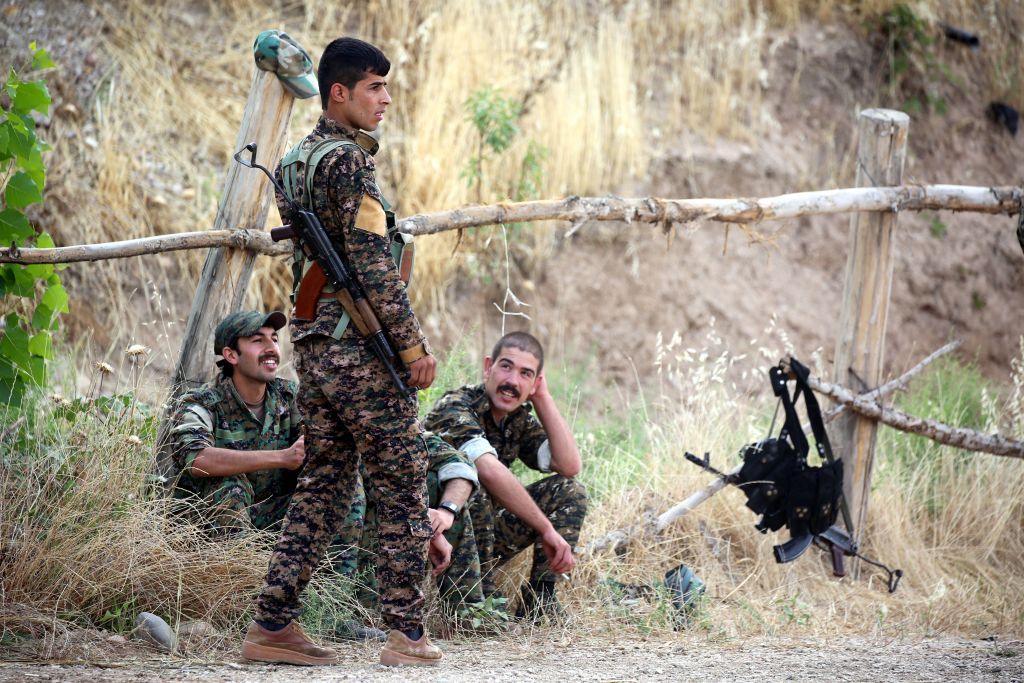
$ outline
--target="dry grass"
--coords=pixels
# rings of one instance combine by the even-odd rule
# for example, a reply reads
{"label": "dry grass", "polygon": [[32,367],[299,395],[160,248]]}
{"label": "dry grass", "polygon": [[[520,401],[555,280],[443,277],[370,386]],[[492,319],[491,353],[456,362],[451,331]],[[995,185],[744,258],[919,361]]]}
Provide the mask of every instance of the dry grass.
{"label": "dry grass", "polygon": [[[605,633],[671,633],[674,614],[657,585],[665,570],[684,562],[708,585],[708,601],[688,626],[716,640],[765,635],[920,637],[939,634],[1021,636],[1024,573],[1018,561],[1024,551],[1024,463],[980,454],[965,454],[919,439],[882,432],[865,552],[907,573],[897,593],[887,594],[884,575],[865,565],[862,580],[832,578],[825,554],[813,549],[793,564],[776,565],[770,548],[777,539],[759,534],[738,490],[727,489],[653,539],[639,538],[621,555],[583,556],[571,579],[560,591],[572,617],[562,628],[564,638]],[[215,543],[193,526],[168,521],[166,502],[148,497],[143,481],[150,459],[152,423],[140,408],[111,414],[89,407],[71,422],[66,399],[41,400],[29,423],[34,446],[8,456],[0,478],[0,627],[11,642],[34,635],[29,655],[52,657],[74,650],[73,628],[92,624],[123,631],[140,609],[162,614],[174,626],[198,618],[213,624],[220,635],[204,641],[204,647],[234,647],[267,563],[268,534]],[[634,426],[620,431],[611,455],[592,434],[580,434],[586,481],[594,499],[581,544],[666,508],[709,482],[709,476],[680,458],[681,450],[709,450],[718,466],[727,469],[741,446],[765,435],[771,406],[759,368],[786,349],[785,334],[772,327],[744,353],[728,351],[712,332],[703,349],[684,349],[673,339],[658,348],[663,384],[655,399],[630,411]],[[952,363],[915,388],[911,398],[947,420],[1019,435],[1020,395],[1000,405],[978,376]],[[308,618],[314,631],[360,610],[326,573],[316,575]],[[503,584],[514,597],[530,561],[524,555],[509,567]],[[651,587],[645,594],[622,596],[607,581]],[[444,618],[436,602],[430,610],[430,627],[439,631]],[[1024,356],[1016,363],[1011,388],[1023,384]],[[136,387],[139,377],[125,376],[118,386]],[[95,378],[91,395],[109,395]],[[533,637],[520,628],[505,637]],[[630,430],[643,432],[633,444]]]}

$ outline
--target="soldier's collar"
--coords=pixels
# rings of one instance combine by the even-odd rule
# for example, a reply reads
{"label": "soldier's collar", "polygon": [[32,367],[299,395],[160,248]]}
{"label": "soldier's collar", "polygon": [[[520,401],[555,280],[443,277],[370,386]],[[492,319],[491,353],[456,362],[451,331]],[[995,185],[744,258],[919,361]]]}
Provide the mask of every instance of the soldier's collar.
{"label": "soldier's collar", "polygon": [[379,148],[379,144],[377,140],[367,133],[363,131],[350,129],[342,125],[322,114],[316,128],[317,132],[327,137],[344,137],[354,141],[362,147],[365,151],[371,155],[375,155]]}

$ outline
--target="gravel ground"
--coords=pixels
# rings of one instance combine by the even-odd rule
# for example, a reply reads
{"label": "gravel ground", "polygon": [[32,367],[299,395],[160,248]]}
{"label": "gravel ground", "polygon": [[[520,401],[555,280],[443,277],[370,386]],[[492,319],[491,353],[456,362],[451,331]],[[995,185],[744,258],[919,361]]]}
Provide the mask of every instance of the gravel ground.
{"label": "gravel ground", "polygon": [[459,681],[474,680],[536,682],[573,681],[777,680],[940,681],[1024,681],[1024,642],[1013,640],[971,640],[946,637],[922,640],[870,640],[858,638],[829,639],[764,637],[737,642],[710,643],[699,637],[682,637],[670,640],[574,640],[570,642],[536,641],[530,646],[484,641],[442,643],[447,658],[438,669],[387,669],[376,664],[376,648],[353,645],[340,646],[344,664],[331,667],[293,667],[248,663],[233,656],[204,662],[136,653],[113,661],[63,661],[58,663],[0,662],[0,681],[109,681],[114,682],[209,681],[282,683],[286,681]]}

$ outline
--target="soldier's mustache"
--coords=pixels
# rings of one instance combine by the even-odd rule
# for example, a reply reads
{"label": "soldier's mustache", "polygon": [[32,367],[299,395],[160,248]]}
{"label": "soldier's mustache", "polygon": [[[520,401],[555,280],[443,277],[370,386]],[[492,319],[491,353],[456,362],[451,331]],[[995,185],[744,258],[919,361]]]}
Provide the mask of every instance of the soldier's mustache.
{"label": "soldier's mustache", "polygon": [[258,358],[258,362],[262,363],[263,361],[272,359],[278,362],[280,361],[278,354],[272,353],[267,354],[263,355]]}
{"label": "soldier's mustache", "polygon": [[520,392],[515,386],[507,384],[503,384],[498,387],[498,392],[506,391],[514,395],[517,400],[520,396]]}

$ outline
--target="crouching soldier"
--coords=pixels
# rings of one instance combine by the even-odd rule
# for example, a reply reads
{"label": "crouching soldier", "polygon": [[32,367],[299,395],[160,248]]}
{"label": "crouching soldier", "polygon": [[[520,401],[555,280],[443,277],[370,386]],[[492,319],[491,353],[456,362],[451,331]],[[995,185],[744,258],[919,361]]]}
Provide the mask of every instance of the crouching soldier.
{"label": "crouching soldier", "polygon": [[177,402],[169,432],[170,469],[175,498],[193,501],[200,520],[218,536],[245,530],[270,528],[283,518],[304,460],[304,440],[300,435],[301,419],[296,406],[297,383],[276,377],[281,359],[277,331],[288,322],[281,312],[262,313],[250,310],[231,313],[215,327],[214,351],[219,357],[220,376],[214,381],[184,394]]}
{"label": "crouching soldier", "polygon": [[[581,458],[573,436],[549,392],[543,372],[543,349],[538,341],[528,333],[516,332],[501,337],[484,363],[483,384],[468,385],[448,393],[439,400],[425,420],[425,426],[470,457],[477,469],[482,489],[469,505],[483,573],[482,588],[485,596],[498,594],[493,570],[529,546],[535,546],[529,584],[524,588],[521,615],[533,619],[546,614],[555,618],[562,614],[554,593],[556,578],[574,567],[573,548],[577,542],[587,507],[585,487],[574,478],[581,470]],[[509,468],[517,458],[532,469],[555,473],[524,488]]]}

